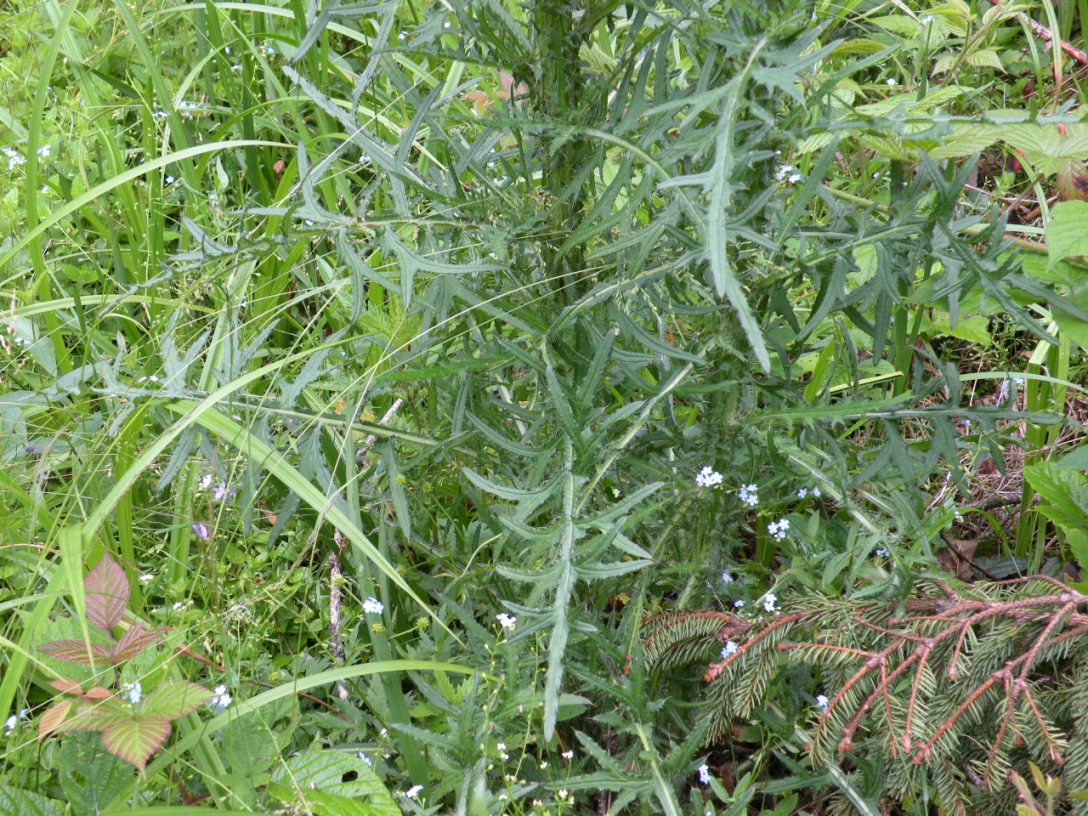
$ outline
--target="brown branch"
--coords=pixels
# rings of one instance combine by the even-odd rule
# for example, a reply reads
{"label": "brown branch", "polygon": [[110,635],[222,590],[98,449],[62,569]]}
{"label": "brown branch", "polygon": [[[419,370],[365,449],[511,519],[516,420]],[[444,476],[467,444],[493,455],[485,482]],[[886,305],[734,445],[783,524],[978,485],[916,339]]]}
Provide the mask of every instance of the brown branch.
{"label": "brown branch", "polygon": [[[1088,54],[1065,41],[1055,37],[1053,32],[1048,28],[1040,24],[1023,12],[1017,12],[1017,17],[1028,26],[1037,37],[1046,41],[1052,46],[1056,42],[1064,53],[1083,65],[1088,65]],[[1002,0],[990,0],[991,5],[998,6]]]}

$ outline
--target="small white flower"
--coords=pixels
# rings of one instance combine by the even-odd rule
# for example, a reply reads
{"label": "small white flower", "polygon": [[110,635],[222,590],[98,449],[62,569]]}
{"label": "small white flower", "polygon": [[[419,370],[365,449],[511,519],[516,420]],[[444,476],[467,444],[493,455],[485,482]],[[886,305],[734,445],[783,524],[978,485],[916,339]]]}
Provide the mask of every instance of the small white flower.
{"label": "small white flower", "polygon": [[924,15],[919,21],[922,26],[928,26],[932,24],[935,20],[934,15]]}
{"label": "small white flower", "polygon": [[743,608],[745,606],[745,602],[743,599],[739,599],[733,602],[734,608],[739,609]]}
{"label": "small white flower", "polygon": [[897,81],[893,78],[888,78],[885,82],[886,86],[893,87],[897,85]]}
{"label": "small white flower", "polygon": [[793,172],[795,168],[789,164],[782,164],[777,169],[774,175],[775,181],[783,181],[789,174]]}
{"label": "small white flower", "polygon": [[721,579],[724,584],[729,584],[734,582],[734,578],[729,571],[723,571],[721,575]]}
{"label": "small white flower", "polygon": [[418,784],[414,785],[407,790],[404,795],[406,799],[415,799],[418,795],[423,789],[423,785]]}
{"label": "small white flower", "polygon": [[797,491],[796,495],[798,499],[805,499],[808,494],[808,489],[803,487]]}
{"label": "small white flower", "polygon": [[2,152],[8,158],[8,170],[11,171],[16,167],[25,164],[26,160],[19,152],[12,148],[4,148]]}
{"label": "small white flower", "polygon": [[821,492],[819,488],[820,487],[814,487],[812,490],[812,495],[814,498],[818,498],[821,496]]}
{"label": "small white flower", "polygon": [[816,696],[816,703],[817,707],[824,711],[828,710],[829,704],[829,699],[825,695],[821,694]]}
{"label": "small white flower", "polygon": [[161,120],[165,120],[169,114],[162,110],[155,110],[152,114],[153,119]]}
{"label": "small white flower", "polygon": [[151,583],[154,579],[154,574],[141,574],[138,579],[140,583],[145,584]]}
{"label": "small white flower", "polygon": [[10,736],[16,728],[18,724],[18,720],[15,715],[11,715],[5,722],[4,724],[6,736]]}
{"label": "small white flower", "polygon": [[765,596],[762,603],[763,609],[769,613],[776,611],[777,596],[772,592],[768,592]]}
{"label": "small white flower", "polygon": [[515,628],[517,618],[504,612],[497,615],[496,618],[501,625],[503,629],[509,631]]}
{"label": "small white flower", "polygon": [[570,796],[569,792],[565,789],[559,789],[557,793],[561,800],[565,800]]}
{"label": "small white flower", "polygon": [[407,32],[401,31],[398,35],[398,41],[403,42],[407,40],[408,36]]}
{"label": "small white flower", "polygon": [[213,710],[224,710],[231,704],[232,698],[225,685],[221,684],[215,687],[215,694],[208,704]]}
{"label": "small white flower", "polygon": [[214,478],[212,474],[204,474],[199,481],[199,488],[205,490],[209,489],[211,487]]}
{"label": "small white flower", "polygon": [[561,753],[562,758],[569,761],[573,759],[574,754],[573,750],[568,750]]}
{"label": "small white flower", "polygon": [[37,148],[36,152],[39,158],[49,158],[51,151],[51,145],[45,144]]}
{"label": "small white flower", "polygon": [[130,703],[135,706],[139,704],[142,698],[142,688],[139,680],[132,683],[127,683],[122,686],[122,691],[127,694]]}
{"label": "small white flower", "polygon": [[507,747],[505,743],[503,742],[497,742],[496,745],[496,749],[501,752],[505,751]]}
{"label": "small white flower", "polygon": [[698,773],[700,782],[705,785],[709,784],[710,780],[709,766],[704,763],[698,767]]}
{"label": "small white flower", "polygon": [[758,486],[755,484],[742,484],[738,491],[738,497],[742,503],[746,504],[751,507],[758,506],[758,494],[757,496]]}
{"label": "small white flower", "polygon": [[727,659],[737,652],[738,648],[738,644],[734,641],[730,640],[725,643],[721,651],[721,656],[723,659]]}
{"label": "small white flower", "polygon": [[784,540],[787,534],[789,527],[789,523],[788,519],[780,519],[779,521],[770,523],[767,528],[768,532],[775,540],[780,541]]}
{"label": "small white flower", "polygon": [[374,597],[368,597],[363,604],[363,611],[367,614],[374,614],[379,615],[383,613],[384,609],[384,605]]}
{"label": "small white flower", "polygon": [[549,763],[545,760],[541,760],[539,764],[540,769],[543,770],[547,768]]}
{"label": "small white flower", "polygon": [[709,488],[722,484],[723,478],[722,474],[718,472],[709,466],[706,466],[696,475],[695,482],[697,486]]}

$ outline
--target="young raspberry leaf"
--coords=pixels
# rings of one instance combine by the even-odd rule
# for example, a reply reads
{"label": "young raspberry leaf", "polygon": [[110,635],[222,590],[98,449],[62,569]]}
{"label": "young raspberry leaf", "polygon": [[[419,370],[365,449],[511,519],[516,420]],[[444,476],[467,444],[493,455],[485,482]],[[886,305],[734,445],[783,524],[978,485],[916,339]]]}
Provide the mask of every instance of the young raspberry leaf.
{"label": "young raspberry leaf", "polygon": [[171,731],[170,723],[166,718],[157,716],[140,716],[135,718],[119,719],[107,726],[103,732],[102,743],[106,750],[143,771],[150,756],[164,744]]}
{"label": "young raspberry leaf", "polygon": [[89,621],[98,628],[109,633],[112,629],[120,621],[128,602],[129,588],[125,574],[107,551],[96,566],[88,575],[84,582],[87,614]]}
{"label": "young raspberry leaf", "polygon": [[77,682],[63,678],[50,681],[49,684],[52,688],[61,693],[78,696],[83,696],[82,686]]}
{"label": "young raspberry leaf", "polygon": [[[39,646],[38,650],[52,657],[68,662],[90,665],[86,644],[81,640],[68,639],[48,642]],[[100,645],[92,644],[91,651],[95,654],[108,660],[112,660],[111,652]]]}
{"label": "young raspberry leaf", "polygon": [[194,712],[214,696],[212,692],[199,685],[181,680],[169,680],[161,683],[143,700],[141,710],[144,715],[163,717],[171,720],[180,718]]}
{"label": "young raspberry leaf", "polygon": [[156,641],[159,633],[144,628],[139,624],[133,624],[124,634],[114,648],[112,655],[112,663],[118,663],[131,660]]}
{"label": "young raspberry leaf", "polygon": [[118,721],[131,719],[133,713],[121,701],[114,697],[110,699],[98,700],[80,705],[71,716],[56,729],[60,733],[102,731]]}
{"label": "young raspberry leaf", "polygon": [[49,708],[42,716],[39,722],[38,732],[39,740],[44,739],[59,728],[64,721],[72,707],[78,701],[71,699],[63,699]]}

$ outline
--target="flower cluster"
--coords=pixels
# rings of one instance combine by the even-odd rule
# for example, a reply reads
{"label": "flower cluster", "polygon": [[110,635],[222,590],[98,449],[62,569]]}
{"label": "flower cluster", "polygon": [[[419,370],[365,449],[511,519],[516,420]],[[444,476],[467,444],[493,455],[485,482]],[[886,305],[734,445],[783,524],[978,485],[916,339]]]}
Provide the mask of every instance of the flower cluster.
{"label": "flower cluster", "polygon": [[768,592],[763,599],[762,604],[764,611],[770,613],[779,611],[777,604],[777,596],[772,592]]}
{"label": "flower cluster", "polygon": [[204,474],[199,481],[198,485],[201,490],[211,490],[211,495],[214,502],[230,501],[236,495],[236,490],[228,488],[226,480],[221,480],[216,484],[214,474]]}
{"label": "flower cluster", "polygon": [[496,618],[504,630],[510,631],[515,628],[517,618],[504,612],[498,614]]}
{"label": "flower cluster", "polygon": [[742,484],[738,491],[738,497],[741,502],[751,507],[757,506],[759,502],[758,495],[758,486],[755,484]]}
{"label": "flower cluster", "polygon": [[231,704],[232,698],[225,685],[221,684],[216,686],[215,690],[215,694],[208,704],[213,710],[220,711],[225,709]]}
{"label": "flower cluster", "polygon": [[777,541],[781,541],[785,539],[790,525],[788,519],[780,519],[779,521],[770,523],[767,529],[769,534]]}
{"label": "flower cluster", "polygon": [[780,182],[784,181],[791,185],[800,182],[804,177],[798,172],[795,167],[789,164],[784,164],[779,166],[774,176],[775,180]]}
{"label": "flower cluster", "polygon": [[134,706],[139,704],[142,698],[142,688],[139,680],[132,683],[127,683],[122,686],[122,690],[128,697],[129,702]]}
{"label": "flower cluster", "polygon": [[12,148],[8,147],[9,148],[3,148],[2,152],[7,157],[8,163],[8,170],[10,171],[18,166],[26,163],[26,160],[19,152]]}
{"label": "flower cluster", "polygon": [[724,645],[721,651],[721,655],[722,659],[726,659],[736,653],[739,647],[735,641],[729,640]]}
{"label": "flower cluster", "polygon": [[709,768],[708,765],[704,763],[698,767],[698,773],[700,782],[705,785],[709,784],[710,780]]}
{"label": "flower cluster", "polygon": [[717,486],[723,483],[723,475],[709,466],[706,466],[696,475],[695,480],[696,485],[708,488]]}
{"label": "flower cluster", "polygon": [[368,597],[363,604],[363,611],[367,614],[374,614],[379,615],[383,613],[384,609],[384,605],[380,601],[373,597]]}
{"label": "flower cluster", "polygon": [[818,708],[822,711],[826,711],[829,706],[829,699],[825,695],[821,694],[816,697],[815,701]]}

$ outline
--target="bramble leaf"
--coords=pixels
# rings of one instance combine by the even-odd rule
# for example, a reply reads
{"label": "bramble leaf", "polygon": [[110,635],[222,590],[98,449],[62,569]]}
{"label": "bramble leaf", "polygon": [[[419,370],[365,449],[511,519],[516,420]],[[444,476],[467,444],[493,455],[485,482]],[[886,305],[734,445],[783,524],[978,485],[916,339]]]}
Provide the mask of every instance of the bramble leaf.
{"label": "bramble leaf", "polygon": [[86,597],[86,608],[89,621],[98,628],[108,632],[120,621],[128,602],[129,594],[129,586],[124,572],[107,551],[96,566],[88,575],[84,582]]}
{"label": "bramble leaf", "polygon": [[142,711],[145,715],[164,717],[171,720],[185,716],[195,711],[213,696],[212,692],[199,685],[184,680],[169,680],[161,683],[143,700]]}
{"label": "bramble leaf", "polygon": [[117,721],[131,718],[132,712],[119,699],[113,698],[81,704],[76,710],[74,714],[56,729],[60,733],[103,731]]}
{"label": "bramble leaf", "polygon": [[112,655],[112,661],[116,663],[131,660],[156,641],[158,636],[156,631],[147,629],[138,623],[132,625],[124,634],[115,646]]}
{"label": "bramble leaf", "polygon": [[40,720],[38,729],[39,739],[43,739],[59,728],[67,716],[72,707],[76,701],[71,699],[63,699],[52,706],[43,714]]}
{"label": "bramble leaf", "polygon": [[52,688],[61,693],[79,696],[83,695],[82,686],[77,682],[63,678],[50,681],[49,684]]}
{"label": "bramble leaf", "polygon": [[[91,661],[88,655],[87,645],[83,641],[72,639],[48,642],[39,646],[38,650],[52,657],[69,662],[90,665]],[[112,659],[111,652],[98,644],[91,644],[91,651],[95,654],[108,660]]]}
{"label": "bramble leaf", "polygon": [[111,753],[141,770],[145,768],[148,760],[155,751],[162,747],[171,731],[170,723],[166,718],[157,716],[140,716],[134,718],[114,721],[103,731],[102,744]]}

